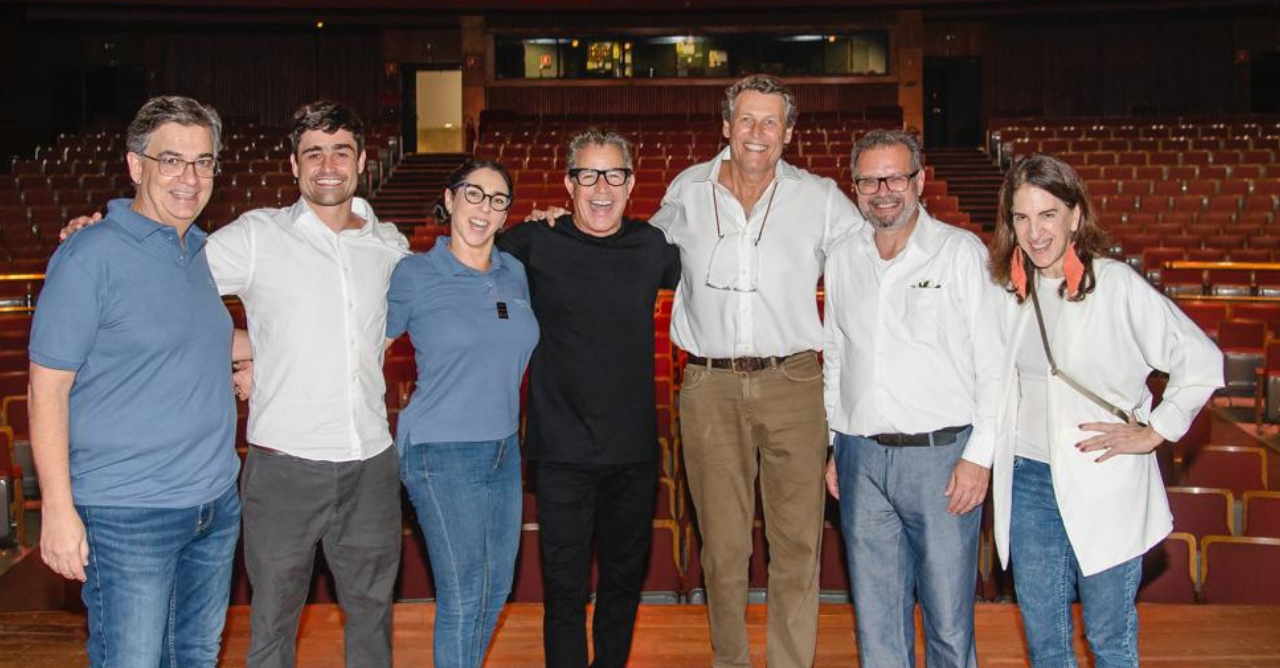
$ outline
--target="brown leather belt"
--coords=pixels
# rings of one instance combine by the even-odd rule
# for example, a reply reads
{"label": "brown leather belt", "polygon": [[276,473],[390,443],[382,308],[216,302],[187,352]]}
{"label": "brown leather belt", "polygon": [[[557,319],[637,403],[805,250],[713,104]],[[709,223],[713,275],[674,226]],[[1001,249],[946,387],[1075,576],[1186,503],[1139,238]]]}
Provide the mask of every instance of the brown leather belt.
{"label": "brown leather belt", "polygon": [[882,445],[898,447],[916,447],[949,445],[955,443],[959,434],[970,427],[967,426],[941,428],[933,432],[914,434],[891,433],[874,435],[867,437]]}
{"label": "brown leather belt", "polygon": [[752,372],[770,368],[776,368],[788,360],[799,355],[807,354],[807,351],[788,356],[772,357],[707,358],[691,355],[687,357],[687,364],[715,369],[730,370],[736,372]]}

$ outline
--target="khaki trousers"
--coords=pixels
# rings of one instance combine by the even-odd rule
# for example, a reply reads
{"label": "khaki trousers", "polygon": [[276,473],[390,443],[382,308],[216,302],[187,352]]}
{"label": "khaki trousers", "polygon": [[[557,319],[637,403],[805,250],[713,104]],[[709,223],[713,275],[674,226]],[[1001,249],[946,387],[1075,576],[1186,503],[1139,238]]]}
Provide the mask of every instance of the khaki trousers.
{"label": "khaki trousers", "polygon": [[815,352],[795,354],[777,367],[751,372],[738,372],[688,365],[680,394],[681,430],[687,475],[702,537],[701,560],[704,573],[715,668],[747,668],[751,666],[745,621],[752,524],[755,505],[755,479],[759,473],[766,535],[770,553],[768,576],[767,665],[771,668],[811,668],[815,656],[819,602],[818,575],[824,503],[823,471],[826,459],[827,431],[823,401],[822,371]]}

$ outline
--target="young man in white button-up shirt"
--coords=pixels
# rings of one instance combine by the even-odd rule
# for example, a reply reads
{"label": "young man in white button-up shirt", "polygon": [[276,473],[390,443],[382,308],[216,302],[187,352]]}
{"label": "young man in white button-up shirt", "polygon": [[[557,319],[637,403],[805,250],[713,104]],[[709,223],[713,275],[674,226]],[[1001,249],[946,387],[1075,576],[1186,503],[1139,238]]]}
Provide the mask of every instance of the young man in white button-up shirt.
{"label": "young man in white button-up shirt", "polygon": [[792,94],[779,79],[754,74],[726,90],[723,131],[730,147],[710,161],[687,169],[669,186],[661,209],[651,220],[681,252],[682,272],[672,316],[672,341],[690,354],[680,395],[683,450],[688,478],[702,536],[701,561],[704,570],[715,668],[751,666],[745,623],[749,561],[758,471],[769,548],[767,662],[773,668],[809,668],[814,661],[818,615],[818,557],[824,506],[822,479],[827,439],[818,351],[823,341],[815,294],[825,255],[836,239],[861,224],[852,204],[834,182],[789,165],[780,158],[793,133],[797,112]]}
{"label": "young man in white button-up shirt", "polygon": [[922,605],[926,632],[926,660],[930,668],[974,668],[977,664],[972,625],[981,505],[986,493],[994,444],[994,420],[1002,349],[994,313],[1004,294],[988,279],[986,250],[977,236],[933,219],[919,203],[924,177],[918,140],[907,132],[876,130],[859,139],[852,154],[858,207],[870,225],[838,242],[827,259],[824,358],[826,410],[836,445],[827,474],[829,491],[839,499],[855,607],[859,658],[863,667],[902,668],[914,665],[914,603]]}
{"label": "young man in white button-up shirt", "polygon": [[407,239],[391,224],[379,223],[368,203],[354,195],[365,163],[361,122],[354,112],[338,104],[324,101],[303,106],[294,117],[291,160],[302,198],[290,208],[252,210],[210,236],[208,254],[212,272],[222,294],[237,294],[245,305],[254,362],[248,433],[250,448],[241,478],[245,561],[253,592],[248,667],[281,668],[294,666],[297,626],[310,584],[316,546],[321,544],[345,615],[346,666],[390,666],[392,589],[398,572],[401,528],[398,462],[385,415],[383,363],[388,286],[393,267],[408,253]]}

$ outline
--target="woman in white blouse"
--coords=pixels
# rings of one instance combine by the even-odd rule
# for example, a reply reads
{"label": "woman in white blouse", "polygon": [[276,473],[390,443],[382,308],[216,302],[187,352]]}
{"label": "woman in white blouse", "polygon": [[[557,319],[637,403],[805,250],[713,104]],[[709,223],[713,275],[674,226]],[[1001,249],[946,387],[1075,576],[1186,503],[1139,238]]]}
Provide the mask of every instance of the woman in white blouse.
{"label": "woman in white blouse", "polygon": [[[1099,668],[1138,666],[1135,598],[1142,572],[1142,555],[1167,535],[1173,525],[1154,451],[1162,442],[1181,439],[1197,413],[1222,382],[1222,354],[1189,318],[1127,265],[1104,257],[1105,235],[1098,226],[1082,181],[1070,166],[1050,156],[1034,155],[1016,164],[1007,175],[1000,194],[999,219],[991,247],[992,277],[1011,292],[1001,320],[1006,350],[993,475],[995,540],[1003,565],[1012,560],[1016,590],[1033,665],[1037,668],[1076,666],[1070,605],[1076,591],[1083,605],[1085,633]],[[1162,402],[1155,409],[1145,381],[1153,370],[1167,371],[1170,377]]]}

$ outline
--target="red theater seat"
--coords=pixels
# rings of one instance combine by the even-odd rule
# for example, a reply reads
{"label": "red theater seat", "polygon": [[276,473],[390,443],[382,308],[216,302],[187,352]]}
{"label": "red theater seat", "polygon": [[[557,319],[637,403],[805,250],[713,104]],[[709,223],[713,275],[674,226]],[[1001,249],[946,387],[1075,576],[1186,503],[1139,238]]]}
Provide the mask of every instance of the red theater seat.
{"label": "red theater seat", "polygon": [[1255,490],[1245,492],[1243,497],[1244,515],[1244,535],[1252,537],[1265,537],[1280,538],[1280,492]]}
{"label": "red theater seat", "polygon": [[1267,451],[1261,447],[1207,445],[1198,450],[1188,462],[1183,484],[1189,486],[1229,489],[1234,496],[1242,496],[1245,491],[1267,490]]}
{"label": "red theater seat", "polygon": [[1195,553],[1195,537],[1188,534],[1174,532],[1145,554],[1143,560],[1143,576],[1137,598],[1140,603],[1166,603],[1189,604],[1196,602],[1197,579]]}
{"label": "red theater seat", "polygon": [[1219,323],[1228,317],[1228,308],[1225,303],[1215,302],[1179,301],[1178,305],[1210,338],[1216,338]]}
{"label": "red theater seat", "polygon": [[1234,520],[1234,500],[1231,492],[1225,489],[1197,487],[1168,487],[1167,492],[1174,523],[1174,531],[1190,534],[1198,538],[1208,535],[1231,535],[1235,533]]}
{"label": "red theater seat", "polygon": [[1230,393],[1244,393],[1253,394],[1256,384],[1256,369],[1263,364],[1267,335],[1266,324],[1260,321],[1235,318],[1230,318],[1219,323],[1217,340],[1225,358],[1226,391]]}
{"label": "red theater seat", "polygon": [[1280,577],[1276,577],[1275,568],[1280,562],[1280,539],[1225,536],[1211,536],[1202,540],[1201,573],[1201,593],[1203,602],[1212,604],[1261,605],[1280,605]]}

